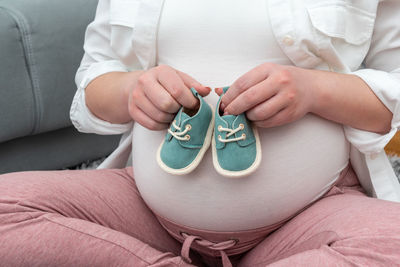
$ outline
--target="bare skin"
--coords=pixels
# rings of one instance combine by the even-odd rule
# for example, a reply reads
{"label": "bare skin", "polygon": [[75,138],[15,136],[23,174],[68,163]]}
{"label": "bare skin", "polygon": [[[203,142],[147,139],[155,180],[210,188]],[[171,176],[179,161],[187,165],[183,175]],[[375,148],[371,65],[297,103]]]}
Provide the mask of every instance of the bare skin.
{"label": "bare skin", "polygon": [[151,130],[160,130],[168,128],[169,124],[180,107],[194,108],[198,105],[198,101],[191,92],[189,88],[194,87],[200,95],[205,96],[212,90],[202,85],[190,76],[171,67],[163,65],[151,69],[147,71],[126,72],[114,72],[105,74],[98,77],[89,84],[86,89],[86,103],[92,113],[104,120],[114,123],[125,123],[133,120],[145,127]]}
{"label": "bare skin", "polygon": [[[392,114],[376,96],[365,82],[358,76],[325,71],[304,69],[297,67],[265,63],[249,71],[234,82],[221,101],[221,107],[225,114],[231,114],[235,115],[245,112],[248,118],[258,126],[267,128],[282,125],[298,120],[308,113],[313,113],[326,119],[356,128],[378,133],[387,133],[390,129]],[[220,95],[223,88],[217,88],[216,92]]]}
{"label": "bare skin", "polygon": [[[304,69],[292,66],[287,66],[265,63],[249,71],[234,82],[222,99],[222,108],[226,114],[239,114],[246,111],[247,117],[260,127],[268,128],[286,124],[298,120],[308,113],[313,113],[326,119],[356,128],[384,134],[389,131],[392,114],[378,99],[365,82],[355,75],[341,74],[330,72]],[[90,110],[101,119],[114,123],[125,123],[133,120],[151,130],[166,129],[181,106],[192,108],[198,104],[196,99],[190,92],[190,87],[194,87],[201,95],[205,96],[210,92],[210,88],[204,86],[188,75],[168,66],[162,65],[149,70],[124,73],[119,72],[107,73],[93,80],[86,88],[86,102]],[[221,95],[222,89],[217,87],[216,92]]]}

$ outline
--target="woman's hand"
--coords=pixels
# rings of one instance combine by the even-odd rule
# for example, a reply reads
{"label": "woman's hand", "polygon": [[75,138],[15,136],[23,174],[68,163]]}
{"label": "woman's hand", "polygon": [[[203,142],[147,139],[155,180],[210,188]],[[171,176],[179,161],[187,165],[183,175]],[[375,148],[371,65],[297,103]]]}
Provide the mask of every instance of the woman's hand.
{"label": "woman's hand", "polygon": [[[273,127],[289,123],[297,120],[301,118],[307,113],[311,111],[314,100],[314,94],[310,88],[309,70],[291,66],[278,65],[270,63],[266,63],[256,67],[245,74],[235,81],[221,100],[221,108],[225,114],[231,114],[235,115],[246,112],[247,118],[255,123],[258,127]],[[219,87],[216,91],[220,95],[222,91]]]}
{"label": "woman's hand", "polygon": [[169,124],[173,119],[176,113],[181,106],[189,108],[194,108],[199,104],[198,99],[194,97],[190,90],[191,87],[194,87],[200,95],[204,96],[208,94],[211,89],[202,85],[190,76],[171,67],[166,65],[161,65],[141,73],[135,80],[132,86],[127,86],[128,104],[128,110],[130,115],[134,121],[151,130],[160,130],[168,128]]}
{"label": "woman's hand", "polygon": [[[331,121],[363,130],[384,134],[390,131],[391,127],[392,113],[378,98],[364,81],[356,75],[317,70],[305,69],[292,66],[287,66],[265,63],[251,70],[234,82],[221,101],[221,108],[225,114],[231,114],[235,115],[246,112],[247,117],[260,127],[273,127],[296,121],[309,112]],[[215,89],[218,94],[222,94],[222,88]]]}

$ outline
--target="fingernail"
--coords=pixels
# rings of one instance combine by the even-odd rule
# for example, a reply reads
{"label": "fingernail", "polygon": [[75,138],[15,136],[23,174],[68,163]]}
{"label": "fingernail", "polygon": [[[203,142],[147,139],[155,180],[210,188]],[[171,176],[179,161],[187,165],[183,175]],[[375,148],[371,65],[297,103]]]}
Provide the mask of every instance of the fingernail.
{"label": "fingernail", "polygon": [[204,87],[209,91],[213,90],[209,87]]}
{"label": "fingernail", "polygon": [[222,87],[218,87],[214,88],[214,91],[221,90],[222,90]]}
{"label": "fingernail", "polygon": [[225,109],[225,104],[221,103],[220,105],[220,109],[223,110]]}

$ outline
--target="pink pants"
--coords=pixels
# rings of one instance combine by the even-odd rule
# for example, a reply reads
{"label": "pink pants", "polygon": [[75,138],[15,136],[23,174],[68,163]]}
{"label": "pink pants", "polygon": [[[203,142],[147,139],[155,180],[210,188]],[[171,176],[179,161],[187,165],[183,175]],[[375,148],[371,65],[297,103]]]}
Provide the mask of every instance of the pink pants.
{"label": "pink pants", "polygon": [[[211,266],[218,266],[222,264],[219,254],[212,256],[201,248],[211,247],[228,252],[234,250],[237,243],[257,240],[250,250],[229,257],[234,266],[244,267],[271,266],[389,266],[400,265],[400,204],[375,199],[365,196],[351,171],[322,198],[272,232],[265,230],[262,237],[257,231],[230,233],[237,237],[230,243],[219,240],[224,235],[182,227],[182,231],[178,225],[156,217],[143,202],[132,177],[132,169],[118,170],[60,171],[15,173],[0,175],[0,266]],[[171,236],[180,232],[184,246]],[[225,265],[230,265],[229,260],[223,258]],[[192,248],[189,260],[189,248],[193,244]],[[160,222],[169,230],[164,229]]]}

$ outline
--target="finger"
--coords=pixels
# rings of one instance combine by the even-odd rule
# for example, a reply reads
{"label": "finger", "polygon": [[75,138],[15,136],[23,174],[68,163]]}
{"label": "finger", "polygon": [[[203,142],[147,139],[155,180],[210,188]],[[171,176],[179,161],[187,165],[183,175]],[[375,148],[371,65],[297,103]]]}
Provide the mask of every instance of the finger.
{"label": "finger", "polygon": [[160,110],[145,96],[144,92],[142,92],[143,96],[134,100],[136,106],[142,111],[149,117],[154,120],[160,123],[169,123],[173,120],[174,116],[174,114],[164,112]]}
{"label": "finger", "polygon": [[249,120],[256,121],[261,121],[266,120],[272,117],[282,110],[286,108],[289,104],[287,100],[287,98],[283,97],[279,94],[278,94],[263,102],[254,107],[246,112],[246,115]]}
{"label": "finger", "polygon": [[279,126],[292,122],[292,113],[290,109],[289,108],[285,108],[274,115],[268,119],[261,121],[255,121],[254,124],[259,127],[266,128],[276,127]]}
{"label": "finger", "polygon": [[189,75],[180,71],[176,70],[177,73],[181,78],[185,85],[189,88],[195,88],[198,93],[202,96],[206,96],[207,95],[211,92],[211,88],[209,87],[205,87],[205,86],[201,84],[192,77]]}
{"label": "finger", "polygon": [[219,96],[223,94],[223,88],[226,87],[230,87],[228,86],[223,86],[225,87],[221,87],[215,88],[215,91]]}
{"label": "finger", "polygon": [[276,94],[278,90],[275,82],[272,76],[251,87],[247,90],[242,93],[233,100],[229,105],[225,107],[224,112],[225,115],[230,114],[237,115],[249,110],[259,104],[265,101],[272,97]]}
{"label": "finger", "polygon": [[169,124],[165,123],[161,123],[156,121],[152,119],[144,113],[141,109],[134,105],[133,106],[130,112],[132,117],[134,121],[138,123],[144,127],[150,130],[161,130],[169,128]]}
{"label": "finger", "polygon": [[158,82],[154,80],[154,81],[147,83],[145,88],[144,89],[145,96],[160,110],[169,113],[175,113],[179,110],[181,106]]}
{"label": "finger", "polygon": [[180,77],[176,72],[176,71],[170,68],[167,68],[160,72],[158,76],[158,80],[160,83],[178,103],[185,107],[190,108],[195,108],[198,104],[198,99],[194,96],[190,90],[190,88],[185,85],[183,81]]}
{"label": "finger", "polygon": [[232,102],[237,96],[251,87],[257,84],[266,79],[269,75],[269,70],[263,65],[267,65],[265,63],[254,68],[237,79],[230,87],[226,94],[222,97],[221,102],[222,103],[226,106]]}

